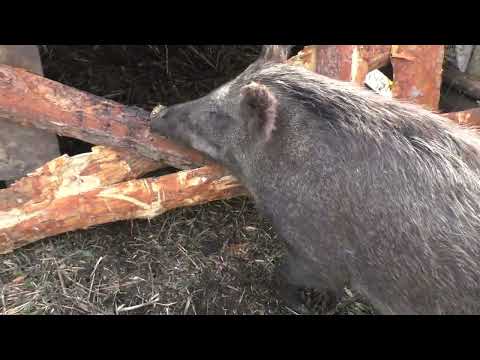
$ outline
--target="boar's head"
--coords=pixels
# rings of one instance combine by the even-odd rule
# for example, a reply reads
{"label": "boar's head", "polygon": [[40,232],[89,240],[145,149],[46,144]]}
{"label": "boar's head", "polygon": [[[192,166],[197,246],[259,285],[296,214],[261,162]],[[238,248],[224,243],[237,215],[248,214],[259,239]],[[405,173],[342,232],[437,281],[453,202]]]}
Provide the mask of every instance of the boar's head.
{"label": "boar's head", "polygon": [[274,94],[265,86],[252,80],[252,75],[262,67],[272,63],[286,63],[292,45],[265,45],[262,50],[260,57],[235,79],[221,86],[205,96],[196,100],[167,107],[157,107],[151,114],[151,127],[153,131],[170,139],[195,149],[222,163],[228,163],[232,153],[238,153],[237,147],[253,146],[257,142],[268,141],[275,129],[275,122],[277,107],[277,100]]}

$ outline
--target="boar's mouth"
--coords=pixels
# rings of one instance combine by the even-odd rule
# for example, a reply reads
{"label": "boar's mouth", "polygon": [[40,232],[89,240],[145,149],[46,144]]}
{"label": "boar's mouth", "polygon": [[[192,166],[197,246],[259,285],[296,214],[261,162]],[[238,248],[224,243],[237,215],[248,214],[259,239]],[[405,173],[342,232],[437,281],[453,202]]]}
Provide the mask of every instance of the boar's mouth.
{"label": "boar's mouth", "polygon": [[168,123],[164,116],[169,108],[163,105],[159,105],[154,108],[150,114],[150,130],[154,133],[161,135],[163,137],[171,139],[176,140],[174,135],[176,132],[172,130],[172,124]]}
{"label": "boar's mouth", "polygon": [[177,121],[172,121],[172,119],[166,119],[165,115],[171,108],[161,105],[159,105],[153,109],[150,115],[150,128],[152,132],[157,134],[180,145],[187,147],[200,152],[209,159],[215,161],[216,155],[220,152],[220,148],[215,144],[210,143],[197,134],[191,131],[187,131],[182,123]]}
{"label": "boar's mouth", "polygon": [[183,147],[193,148],[192,144],[188,140],[186,136],[182,136],[181,131],[178,127],[178,123],[170,121],[166,119],[162,116],[164,110],[166,110],[166,107],[162,107],[161,109],[157,109],[151,114],[149,127],[152,135],[158,135],[167,140]]}

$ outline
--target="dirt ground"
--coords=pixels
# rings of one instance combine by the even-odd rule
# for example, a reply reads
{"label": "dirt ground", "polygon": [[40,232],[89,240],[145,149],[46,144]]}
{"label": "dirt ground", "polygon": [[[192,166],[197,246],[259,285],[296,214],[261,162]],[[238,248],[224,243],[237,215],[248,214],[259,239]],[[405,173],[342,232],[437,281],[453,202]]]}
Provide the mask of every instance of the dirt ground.
{"label": "dirt ground", "polygon": [[[239,198],[170,212],[152,220],[127,221],[66,234],[41,241],[0,258],[0,314],[295,314],[278,299],[272,287],[272,271],[284,252],[282,246],[278,241],[268,222],[261,218],[249,199]],[[126,104],[140,106],[148,111],[160,103],[167,105],[199,97],[238,74],[257,56],[260,47],[254,46],[45,46],[41,47],[45,76],[80,89]],[[336,314],[373,314],[372,309],[363,303],[353,300],[347,289],[344,301],[337,306]],[[61,138],[61,150],[71,155],[87,151],[91,146],[74,140]]]}

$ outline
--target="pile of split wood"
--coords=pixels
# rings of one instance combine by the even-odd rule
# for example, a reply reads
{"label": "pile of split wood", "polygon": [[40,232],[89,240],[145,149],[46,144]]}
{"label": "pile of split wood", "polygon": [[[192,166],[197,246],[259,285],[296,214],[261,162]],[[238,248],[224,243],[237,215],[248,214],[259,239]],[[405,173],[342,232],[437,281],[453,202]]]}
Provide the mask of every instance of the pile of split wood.
{"label": "pile of split wood", "polygon": [[[141,109],[128,107],[115,102],[80,91],[18,68],[0,65],[0,119],[78,139],[97,145],[91,152],[71,157],[65,155],[51,161],[7,188],[0,191],[0,253],[4,254],[40,239],[67,232],[116,221],[137,218],[151,218],[177,207],[190,206],[248,194],[235,178],[220,166],[211,163],[200,154],[190,149],[184,148],[150,132],[149,127],[149,113]],[[155,178],[138,178],[166,166],[172,166],[180,170],[176,173]],[[465,113],[446,114],[453,120],[464,122],[480,117],[476,109]],[[311,58],[304,56],[291,61],[306,66],[311,66]]]}

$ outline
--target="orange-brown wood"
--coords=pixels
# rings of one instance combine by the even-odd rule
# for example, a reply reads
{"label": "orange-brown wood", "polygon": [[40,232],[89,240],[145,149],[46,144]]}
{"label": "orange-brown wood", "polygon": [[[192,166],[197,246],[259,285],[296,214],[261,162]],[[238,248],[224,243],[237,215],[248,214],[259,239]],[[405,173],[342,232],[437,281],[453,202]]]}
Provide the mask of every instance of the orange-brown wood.
{"label": "orange-brown wood", "polygon": [[359,84],[363,84],[368,73],[373,70],[385,66],[390,62],[391,45],[312,45],[304,48],[298,55],[291,59],[290,63],[303,66],[310,70],[335,79],[345,81],[351,81]]}
{"label": "orange-brown wood", "polygon": [[92,147],[92,152],[70,157],[66,155],[54,159],[16,182],[6,189],[0,190],[0,212],[29,204],[38,204],[56,198],[63,197],[70,194],[79,194],[104,186],[114,184],[133,179],[165,166],[163,162],[154,161],[123,149],[116,149],[100,146]]}
{"label": "orange-brown wood", "polygon": [[394,82],[392,90],[393,96],[398,99],[405,100],[417,104],[434,111],[438,110],[440,95],[440,91],[442,80],[442,72],[444,56],[444,45],[394,45],[392,48],[392,64],[394,72]]}
{"label": "orange-brown wood", "polygon": [[129,181],[105,187],[100,187],[81,193],[50,193],[51,196],[42,196],[38,198],[39,202],[35,201],[30,201],[12,208],[0,210],[0,254],[4,254],[41,239],[70,231],[88,228],[95,225],[136,218],[152,218],[174,208],[198,205],[208,202],[247,194],[243,187],[231,176],[218,166],[206,166],[198,169],[183,171],[161,177]]}

